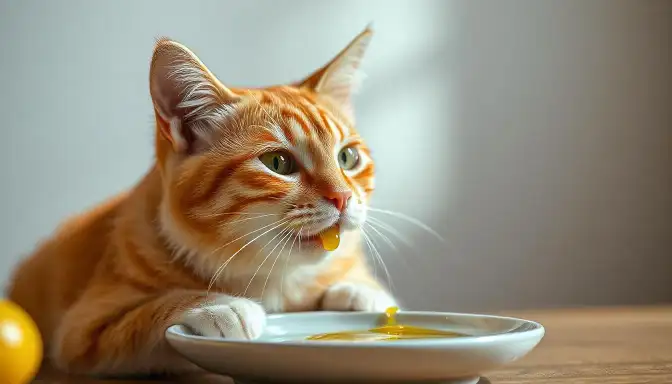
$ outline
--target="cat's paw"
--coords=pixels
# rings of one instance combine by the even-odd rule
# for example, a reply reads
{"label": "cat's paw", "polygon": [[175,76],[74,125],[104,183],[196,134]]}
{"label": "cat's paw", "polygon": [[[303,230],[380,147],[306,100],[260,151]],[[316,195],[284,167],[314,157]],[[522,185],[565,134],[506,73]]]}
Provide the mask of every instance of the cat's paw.
{"label": "cat's paw", "polygon": [[266,324],[266,314],[264,310],[259,304],[247,299],[222,295],[196,308],[190,309],[183,314],[180,323],[198,335],[209,337],[221,337],[233,339],[254,339],[260,336]]}
{"label": "cat's paw", "polygon": [[322,309],[334,311],[364,311],[381,312],[390,307],[397,306],[396,302],[389,294],[382,290],[367,286],[367,285],[348,282],[342,282],[331,286],[326,292],[322,301]]}

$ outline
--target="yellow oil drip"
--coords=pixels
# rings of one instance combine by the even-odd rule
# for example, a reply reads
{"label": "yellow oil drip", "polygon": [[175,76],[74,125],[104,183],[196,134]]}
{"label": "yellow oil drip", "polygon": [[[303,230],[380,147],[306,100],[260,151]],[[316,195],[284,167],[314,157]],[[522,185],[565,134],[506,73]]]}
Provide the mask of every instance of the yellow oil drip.
{"label": "yellow oil drip", "polygon": [[336,224],[323,232],[319,235],[323,248],[328,251],[332,251],[338,248],[340,241],[340,228],[338,224]]}
{"label": "yellow oil drip", "polygon": [[398,324],[396,316],[398,309],[397,307],[390,307],[385,311],[384,318],[384,325],[364,331],[349,331],[332,333],[328,333],[309,336],[306,340],[329,341],[389,341],[405,339],[455,338],[454,337],[466,336],[465,335],[453,332],[429,329],[425,328]]}
{"label": "yellow oil drip", "polygon": [[398,307],[390,307],[385,310],[385,322],[387,326],[395,326],[397,325],[396,314],[398,313],[399,309]]}

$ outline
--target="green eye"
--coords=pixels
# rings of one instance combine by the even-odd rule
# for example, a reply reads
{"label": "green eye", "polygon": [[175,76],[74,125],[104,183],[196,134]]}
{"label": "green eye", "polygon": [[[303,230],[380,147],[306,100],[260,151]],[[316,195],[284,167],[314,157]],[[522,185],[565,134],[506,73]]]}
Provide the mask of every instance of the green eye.
{"label": "green eye", "polygon": [[354,168],[358,165],[360,159],[358,151],[353,147],[349,147],[342,149],[338,155],[338,161],[341,168],[345,170],[350,170]]}
{"label": "green eye", "polygon": [[264,165],[276,173],[283,175],[287,175],[296,172],[296,167],[295,162],[293,158],[290,154],[280,151],[275,152],[271,152],[263,154],[259,158]]}

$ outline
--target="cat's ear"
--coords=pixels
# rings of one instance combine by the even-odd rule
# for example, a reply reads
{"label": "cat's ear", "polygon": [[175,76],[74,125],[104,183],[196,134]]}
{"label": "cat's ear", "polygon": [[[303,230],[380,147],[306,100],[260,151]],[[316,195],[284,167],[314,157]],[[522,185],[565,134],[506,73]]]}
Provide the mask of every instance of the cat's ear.
{"label": "cat's ear", "polygon": [[332,60],[305,79],[297,84],[298,87],[308,88],[319,94],[328,96],[337,103],[338,103],[343,110],[352,117],[352,98],[360,86],[363,75],[360,71],[360,67],[365,53],[373,34],[371,27],[367,25],[366,29],[357,36],[341,51]]}
{"label": "cat's ear", "polygon": [[227,110],[239,100],[238,96],[224,86],[192,52],[182,44],[166,39],[159,39],[155,47],[150,68],[150,91],[157,116],[161,119],[160,124],[161,132],[172,144],[174,149],[179,152],[189,151],[200,142],[207,142],[214,129],[213,119]]}

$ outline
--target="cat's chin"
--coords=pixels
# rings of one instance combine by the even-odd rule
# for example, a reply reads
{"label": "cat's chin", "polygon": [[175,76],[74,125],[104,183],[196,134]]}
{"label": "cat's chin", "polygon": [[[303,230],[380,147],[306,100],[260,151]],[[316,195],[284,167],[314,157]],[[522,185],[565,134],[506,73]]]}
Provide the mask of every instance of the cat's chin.
{"label": "cat's chin", "polygon": [[316,263],[321,261],[328,257],[332,252],[325,250],[318,236],[315,236],[303,239],[302,238],[301,247],[301,252],[297,252],[297,254],[292,256],[292,259],[296,258],[296,262],[303,264],[307,264]]}

